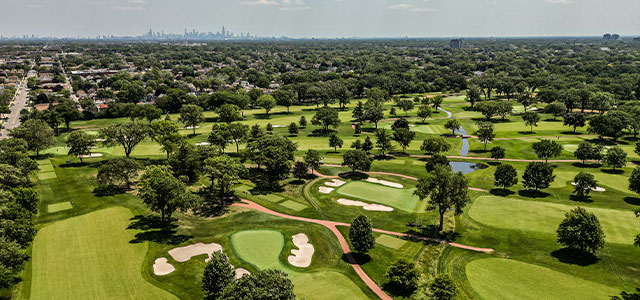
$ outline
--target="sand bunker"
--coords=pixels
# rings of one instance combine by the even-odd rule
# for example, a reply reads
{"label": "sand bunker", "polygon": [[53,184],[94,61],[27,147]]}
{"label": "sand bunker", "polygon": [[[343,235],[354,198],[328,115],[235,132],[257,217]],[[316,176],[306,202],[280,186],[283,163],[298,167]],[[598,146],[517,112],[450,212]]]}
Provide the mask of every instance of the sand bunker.
{"label": "sand bunker", "polygon": [[190,126],[186,126],[188,127],[179,128],[182,129],[191,129],[191,130],[200,128],[200,126],[194,126],[196,127]]}
{"label": "sand bunker", "polygon": [[346,199],[342,198],[343,199],[338,199],[337,202],[342,205],[351,206],[359,206],[366,210],[371,211],[383,211],[388,212],[393,211],[393,208],[377,204],[366,203],[364,202]]}
{"label": "sand bunker", "polygon": [[324,194],[328,194],[330,193],[335,189],[333,188],[329,188],[324,186],[320,186],[319,188],[319,192]]}
{"label": "sand bunker", "polygon": [[200,243],[195,244],[183,247],[175,248],[167,252],[172,256],[172,258],[179,262],[183,262],[187,261],[191,259],[191,257],[203,254],[207,254],[208,258],[205,259],[205,263],[209,261],[213,252],[218,251],[222,251],[222,245],[215,243],[206,244]]}
{"label": "sand bunker", "polygon": [[252,274],[249,271],[243,268],[239,268],[235,269],[235,278],[237,279],[241,278],[245,275],[247,275]]}
{"label": "sand bunker", "polygon": [[382,180],[375,178],[370,177],[365,180],[368,182],[375,183],[391,187],[398,188],[403,188],[403,185],[398,183]]}
{"label": "sand bunker", "polygon": [[102,138],[97,138],[93,140],[96,142],[105,142],[106,140]]}
{"label": "sand bunker", "polygon": [[[593,188],[590,190],[598,192],[602,192],[606,191],[606,189],[601,187],[597,187]],[[574,182],[570,183],[574,186],[577,184]]]}
{"label": "sand bunker", "polygon": [[171,273],[175,271],[175,270],[174,266],[167,262],[167,259],[163,257],[156,259],[153,266],[154,274],[160,276],[166,275]]}
{"label": "sand bunker", "polygon": [[80,155],[77,157],[84,158],[97,157],[101,157],[104,155],[101,153],[92,153],[88,155]]}
{"label": "sand bunker", "polygon": [[332,179],[332,181],[330,182],[325,182],[325,185],[333,187],[339,187],[345,184],[347,182],[337,179]]}
{"label": "sand bunker", "polygon": [[199,146],[207,146],[211,144],[208,142],[199,142],[201,143],[197,143],[194,145]]}
{"label": "sand bunker", "polygon": [[300,233],[292,236],[293,244],[299,249],[292,249],[291,252],[293,255],[288,256],[288,262],[292,265],[298,267],[304,268],[308,267],[311,263],[313,255],[315,251],[313,244],[309,244],[309,239],[304,233]]}
{"label": "sand bunker", "polygon": [[272,128],[282,128],[287,127],[287,125],[272,125]]}

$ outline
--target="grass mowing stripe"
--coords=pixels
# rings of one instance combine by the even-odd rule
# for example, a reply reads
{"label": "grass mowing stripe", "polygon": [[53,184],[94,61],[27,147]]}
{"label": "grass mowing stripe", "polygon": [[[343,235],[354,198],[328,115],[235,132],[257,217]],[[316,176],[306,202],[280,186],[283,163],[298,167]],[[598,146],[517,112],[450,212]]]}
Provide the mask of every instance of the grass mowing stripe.
{"label": "grass mowing stripe", "polygon": [[388,248],[397,249],[401,248],[402,246],[406,244],[406,241],[398,238],[383,234],[377,238],[376,237],[375,242],[381,245],[388,247]]}
{"label": "grass mowing stripe", "polygon": [[286,201],[278,204],[285,207],[286,207],[295,211],[300,211],[307,208],[307,206],[303,204],[290,200],[288,200]]}
{"label": "grass mowing stripe", "polygon": [[61,203],[57,203],[48,205],[47,207],[47,211],[48,213],[52,213],[65,210],[71,209],[73,208],[70,202],[63,202]]}
{"label": "grass mowing stripe", "polygon": [[413,194],[415,188],[409,189],[405,188],[401,189],[389,187],[382,185],[359,181],[352,181],[337,189],[338,194],[348,197],[352,197],[385,205],[389,205],[408,212],[423,212],[427,201],[420,201],[418,197]]}

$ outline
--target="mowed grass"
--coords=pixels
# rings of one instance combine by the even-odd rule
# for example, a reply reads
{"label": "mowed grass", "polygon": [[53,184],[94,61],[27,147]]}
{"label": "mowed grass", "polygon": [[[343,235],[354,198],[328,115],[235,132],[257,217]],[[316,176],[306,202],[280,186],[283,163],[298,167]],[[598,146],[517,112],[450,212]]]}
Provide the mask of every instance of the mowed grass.
{"label": "mowed grass", "polygon": [[145,281],[140,271],[147,251],[147,243],[130,244],[136,232],[132,230],[126,230],[132,214],[128,209],[120,207],[112,207],[54,223],[41,229],[33,242],[32,259],[31,299],[177,299],[173,295]]}
{"label": "mowed grass", "polygon": [[399,249],[406,244],[406,241],[395,237],[383,234],[376,238],[375,241],[376,243],[393,249]]}
{"label": "mowed grass", "polygon": [[535,265],[507,259],[498,258],[476,259],[465,266],[466,275],[473,289],[485,300],[536,300],[541,299],[556,300],[609,299],[610,296],[618,294],[617,290],[600,284],[578,278],[561,272]]}
{"label": "mowed grass", "polygon": [[[477,221],[486,225],[501,228],[542,232],[552,234],[554,233],[567,212],[579,205],[566,205],[554,203],[521,200],[491,196],[484,196],[475,200],[469,212],[470,217]],[[610,243],[633,244],[634,238],[638,231],[636,218],[632,211],[584,207],[589,211],[593,212],[598,218],[606,235],[605,240]]]}
{"label": "mowed grass", "polygon": [[294,293],[301,299],[369,299],[356,284],[346,276],[340,273],[332,271],[326,271],[310,273],[304,273],[298,272],[283,264],[280,260],[280,255],[284,248],[285,244],[284,236],[281,232],[273,230],[245,230],[233,234],[230,238],[230,243],[235,255],[246,262],[261,270],[270,269],[276,269],[284,272],[288,274],[294,285]]}
{"label": "mowed grass", "polygon": [[47,212],[50,213],[54,213],[60,211],[68,210],[73,208],[72,204],[69,202],[63,202],[61,203],[49,204],[47,207]]}
{"label": "mowed grass", "polygon": [[337,193],[346,197],[361,199],[367,201],[390,206],[409,212],[423,212],[427,201],[420,201],[418,197],[412,194],[416,188],[406,188],[400,189],[372,183],[360,181],[352,181],[337,189]]}

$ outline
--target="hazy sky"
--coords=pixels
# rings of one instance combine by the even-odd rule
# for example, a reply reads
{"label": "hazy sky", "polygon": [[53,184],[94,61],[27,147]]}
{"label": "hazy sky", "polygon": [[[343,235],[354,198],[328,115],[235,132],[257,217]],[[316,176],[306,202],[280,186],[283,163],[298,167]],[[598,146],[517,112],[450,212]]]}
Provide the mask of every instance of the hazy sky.
{"label": "hazy sky", "polygon": [[129,35],[139,35],[149,30],[182,33],[184,29],[216,32],[224,25],[228,30],[267,36],[316,37],[442,37],[503,36],[596,35],[613,32],[623,35],[640,35],[640,0],[0,0],[0,36],[10,36],[28,34],[62,36]]}

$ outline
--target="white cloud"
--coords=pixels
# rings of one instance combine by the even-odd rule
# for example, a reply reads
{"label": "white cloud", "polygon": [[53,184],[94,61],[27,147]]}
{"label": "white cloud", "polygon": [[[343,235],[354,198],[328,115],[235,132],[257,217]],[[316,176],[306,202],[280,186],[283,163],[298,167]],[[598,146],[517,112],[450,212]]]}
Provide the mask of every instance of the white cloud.
{"label": "white cloud", "polygon": [[276,6],[280,4],[277,1],[273,0],[256,0],[254,1],[243,1],[242,3],[243,5],[258,6]]}
{"label": "white cloud", "polygon": [[[433,11],[433,9],[425,7],[417,6],[412,4],[406,3],[399,3],[387,7],[390,9],[399,10],[403,10],[413,12],[424,12]],[[428,1],[423,1],[426,2]]]}
{"label": "white cloud", "polygon": [[120,5],[114,7],[115,10],[126,11],[139,11],[144,10],[144,7],[140,6],[139,6]]}
{"label": "white cloud", "polygon": [[148,2],[145,0],[131,0],[130,2],[134,4],[145,4]]}
{"label": "white cloud", "polygon": [[573,2],[570,0],[547,0],[545,1],[551,4],[570,4]]}

